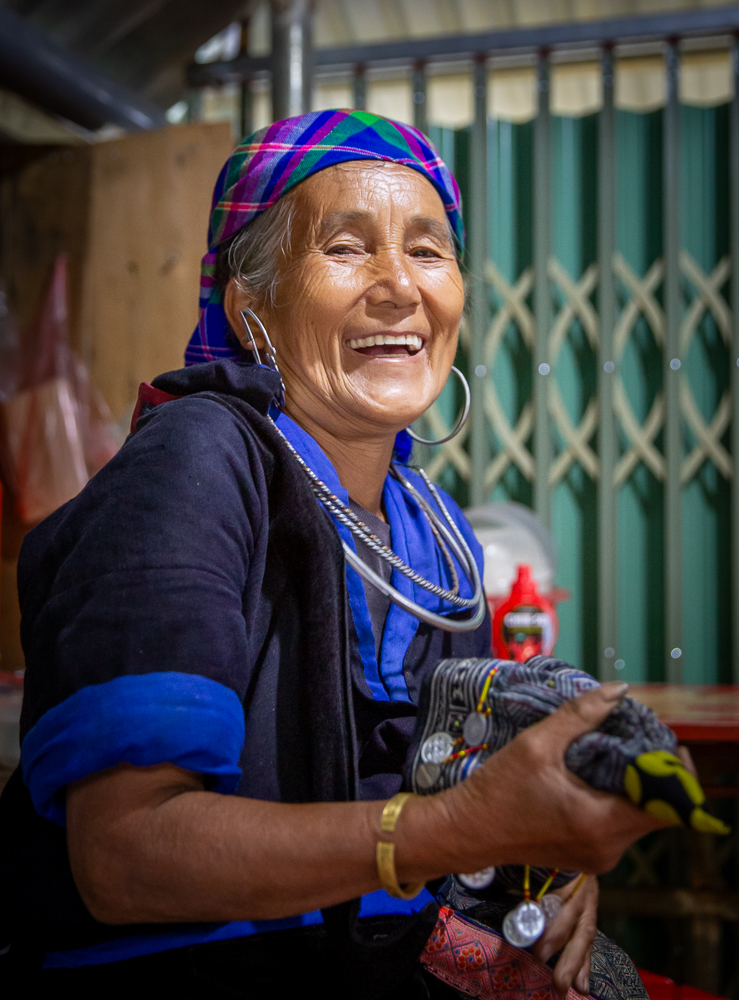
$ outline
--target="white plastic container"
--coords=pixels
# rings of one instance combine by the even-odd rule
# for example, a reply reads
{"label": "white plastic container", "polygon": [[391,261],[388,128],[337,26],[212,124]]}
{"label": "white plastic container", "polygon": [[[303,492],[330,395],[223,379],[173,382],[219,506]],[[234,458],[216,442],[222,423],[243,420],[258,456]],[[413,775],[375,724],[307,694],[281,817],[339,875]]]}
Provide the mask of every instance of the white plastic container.
{"label": "white plastic container", "polygon": [[516,503],[492,503],[485,506],[469,509],[465,513],[484,552],[484,585],[487,596],[492,599],[508,595],[517,575],[519,565],[528,563],[538,590],[545,596],[553,591],[556,564],[556,556],[550,533],[530,509]]}

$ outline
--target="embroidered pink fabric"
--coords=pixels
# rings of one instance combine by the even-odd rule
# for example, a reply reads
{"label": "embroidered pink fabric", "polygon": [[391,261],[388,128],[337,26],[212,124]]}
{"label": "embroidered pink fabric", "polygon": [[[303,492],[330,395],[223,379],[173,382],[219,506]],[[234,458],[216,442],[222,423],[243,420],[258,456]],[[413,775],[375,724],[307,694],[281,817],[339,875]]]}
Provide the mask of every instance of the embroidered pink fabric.
{"label": "embroidered pink fabric", "polygon": [[[421,960],[431,973],[455,988],[475,997],[503,1000],[557,1000],[552,983],[553,970],[526,951],[512,946],[491,930],[465,918],[448,907],[442,907],[437,924],[421,956]],[[567,1000],[585,1000],[584,996],[571,988],[567,995]]]}

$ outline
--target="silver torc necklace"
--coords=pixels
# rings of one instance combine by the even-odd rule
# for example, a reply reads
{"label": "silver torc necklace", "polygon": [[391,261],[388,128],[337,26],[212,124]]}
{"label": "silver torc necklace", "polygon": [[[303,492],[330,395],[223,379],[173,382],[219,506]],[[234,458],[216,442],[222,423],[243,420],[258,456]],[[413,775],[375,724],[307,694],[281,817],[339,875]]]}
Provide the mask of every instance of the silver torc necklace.
{"label": "silver torc necklace", "polygon": [[[317,476],[275,424],[275,428],[296,460],[307,476],[314,494],[326,511],[343,524],[371,550],[414,583],[458,609],[474,609],[474,613],[467,620],[452,619],[429,610],[402,594],[379,575],[342,539],[342,544],[346,560],[358,573],[392,601],[418,619],[448,632],[464,632],[476,629],[485,617],[486,602],[476,562],[461,532],[449,513],[436,488],[422,469],[417,470],[443,515],[443,520],[393,463],[390,468],[391,474],[414,498],[423,512],[449,569],[453,583],[451,591],[433,583],[407,565],[392,549],[385,545],[357,515]],[[472,586],[473,596],[467,599],[459,595],[459,583],[451,552],[456,557]]]}
{"label": "silver torc necklace", "polygon": [[[370,529],[311,469],[273,421],[273,425],[291,453],[308,477],[313,492],[326,511],[344,525],[371,550],[417,585],[461,610],[475,610],[467,620],[451,619],[428,610],[401,593],[379,575],[342,539],[342,544],[346,560],[359,574],[393,602],[420,620],[448,632],[465,632],[475,630],[485,619],[486,601],[476,562],[461,532],[449,513],[434,485],[423,470],[418,470],[424,482],[443,515],[443,521],[426,500],[392,463],[390,468],[391,474],[414,498],[423,512],[450,571],[452,591],[431,582],[408,566],[394,551],[383,543]],[[262,366],[261,357],[249,321],[250,316],[258,325],[267,345],[265,353],[268,368],[280,376],[281,390],[276,400],[279,409],[284,409],[285,389],[275,356],[275,349],[261,320],[250,308],[244,308],[241,315],[256,363]],[[439,444],[451,439],[459,432],[466,421],[470,406],[470,391],[464,375],[456,368],[451,368],[464,384],[465,402],[462,413],[452,433],[438,442],[427,441],[408,431],[414,439],[426,444]],[[473,595],[470,599],[459,596],[459,582],[450,551],[456,556],[472,585]]]}

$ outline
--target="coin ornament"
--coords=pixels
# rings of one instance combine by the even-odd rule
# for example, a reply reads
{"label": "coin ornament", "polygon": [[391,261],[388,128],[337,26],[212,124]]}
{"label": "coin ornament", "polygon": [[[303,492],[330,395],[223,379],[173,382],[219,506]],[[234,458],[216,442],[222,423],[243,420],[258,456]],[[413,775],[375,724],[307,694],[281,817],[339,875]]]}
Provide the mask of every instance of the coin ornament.
{"label": "coin ornament", "polygon": [[539,905],[544,913],[547,924],[553,922],[559,915],[562,910],[564,904],[560,896],[550,893],[543,896],[539,901]]}
{"label": "coin ornament", "polygon": [[456,877],[463,887],[472,890],[481,890],[486,888],[491,885],[495,878],[495,867],[488,867],[477,872],[465,874],[458,874]]}
{"label": "coin ornament", "polygon": [[532,900],[524,900],[505,916],[503,923],[503,934],[508,943],[518,948],[527,948],[538,940],[543,933],[546,925],[545,915],[540,905]]}
{"label": "coin ornament", "polygon": [[415,779],[417,786],[423,789],[428,789],[434,787],[439,779],[441,772],[441,765],[431,762],[427,762],[419,765],[416,772]]}
{"label": "coin ornament", "polygon": [[464,740],[468,746],[478,746],[484,744],[487,736],[489,723],[488,718],[484,713],[478,712],[474,712],[469,715],[465,721],[463,729]]}
{"label": "coin ornament", "polygon": [[443,763],[452,753],[454,749],[454,739],[446,732],[441,731],[433,734],[425,741],[421,749],[421,758],[424,763],[429,763],[438,765]]}

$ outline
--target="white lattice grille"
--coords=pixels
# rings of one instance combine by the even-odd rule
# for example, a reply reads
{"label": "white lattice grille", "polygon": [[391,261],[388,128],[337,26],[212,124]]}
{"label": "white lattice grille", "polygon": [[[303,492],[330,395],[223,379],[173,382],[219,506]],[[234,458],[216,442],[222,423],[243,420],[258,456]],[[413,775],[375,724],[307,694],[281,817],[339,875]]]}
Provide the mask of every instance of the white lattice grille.
{"label": "white lattice grille", "polygon": [[[493,378],[489,377],[486,383],[484,409],[498,447],[497,452],[485,471],[485,486],[487,491],[492,491],[511,464],[515,465],[527,480],[533,481],[535,473],[534,460],[526,445],[533,431],[534,413],[533,402],[527,399],[514,425],[510,423],[495,387]],[[530,352],[534,348],[534,317],[526,302],[533,286],[533,268],[526,268],[515,284],[509,284],[492,262],[488,261],[486,277],[501,304],[494,316],[485,339],[484,357],[488,373],[492,373],[505,334],[512,326]]]}
{"label": "white lattice grille", "polygon": [[[642,420],[636,415],[620,372],[625,350],[640,321],[645,323],[660,352],[665,346],[665,317],[659,298],[664,277],[664,262],[658,258],[641,278],[617,252],[612,263],[623,301],[614,329],[614,411],[624,445],[614,468],[614,487],[618,490],[641,463],[661,482],[665,477],[665,459],[659,443],[664,421],[664,397],[661,388],[654,395]],[[483,394],[488,438],[493,442],[493,453],[484,473],[485,492],[490,494],[512,465],[531,483],[536,475],[536,459],[531,450],[535,416],[533,399],[526,400],[514,422],[509,419],[492,376],[505,337],[512,329],[529,353],[534,350],[535,318],[529,304],[534,280],[533,268],[526,268],[515,282],[508,282],[492,261],[487,261],[486,280],[498,303],[485,336],[484,357],[488,373]],[[557,377],[557,363],[575,322],[581,326],[590,349],[597,355],[600,340],[599,319],[596,303],[599,275],[594,263],[575,281],[554,257],[549,261],[549,277],[560,304],[550,327],[548,345],[551,373],[548,395],[550,416],[561,444],[547,471],[550,486],[556,486],[576,462],[593,481],[598,479],[600,467],[595,444],[599,415],[597,392],[588,399],[578,423],[573,421],[563,399]],[[722,440],[731,420],[731,392],[727,387],[709,420],[702,415],[685,372],[680,371],[680,414],[695,440],[682,462],[681,481],[686,485],[707,460],[726,478],[732,478],[733,460]],[[731,267],[726,257],[707,275],[686,251],[681,254],[680,265],[686,288],[692,291],[681,323],[680,356],[685,358],[705,316],[712,316],[728,351],[731,341],[731,311],[722,293]],[[427,467],[436,479],[449,467],[467,483],[471,477],[468,428],[454,440],[440,447]],[[426,414],[429,436],[442,437],[449,433],[449,423],[436,405]]]}
{"label": "white lattice grille", "polygon": [[554,320],[549,336],[549,356],[553,376],[549,388],[549,409],[563,446],[553,460],[549,470],[549,485],[554,486],[564,477],[574,462],[578,462],[590,478],[597,479],[599,472],[599,460],[591,445],[598,423],[598,405],[597,396],[590,397],[578,425],[573,423],[561,395],[557,378],[557,364],[562,348],[576,321],[581,324],[592,351],[597,355],[599,343],[599,320],[591,299],[598,281],[598,267],[594,264],[587,268],[579,281],[573,281],[567,272],[554,258],[549,261],[549,277],[559,290],[563,303]]}
{"label": "white lattice grille", "polygon": [[637,322],[643,317],[658,347],[662,351],[665,341],[664,313],[655,295],[664,278],[663,262],[657,259],[642,279],[635,274],[621,255],[617,253],[614,257],[614,272],[628,298],[618,317],[614,331],[614,361],[616,368],[614,391],[614,410],[627,444],[614,469],[614,486],[618,489],[626,480],[641,461],[660,481],[665,479],[664,456],[655,443],[664,423],[664,401],[662,392],[658,391],[653,400],[644,421],[640,423],[631,405],[621,375],[621,364],[628,341],[634,334]]}
{"label": "white lattice grille", "polygon": [[[721,292],[730,275],[730,259],[724,256],[709,276],[705,274],[687,251],[683,251],[680,258],[681,270],[694,294],[684,316],[680,332],[680,356],[686,358],[693,338],[698,332],[701,323],[706,315],[710,315],[715,322],[728,353],[731,345],[731,312]],[[709,423],[705,421],[695,400],[688,378],[680,372],[680,409],[697,442],[681,464],[681,482],[688,483],[698,471],[705,460],[711,461],[726,480],[732,478],[732,457],[720,441],[730,424],[731,410],[731,396],[728,387],[724,392]]]}

